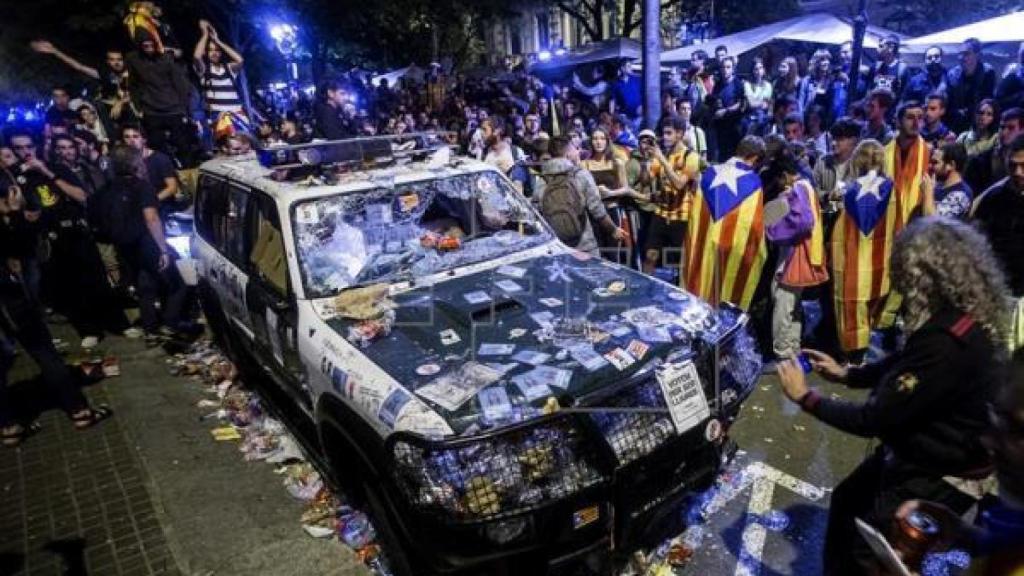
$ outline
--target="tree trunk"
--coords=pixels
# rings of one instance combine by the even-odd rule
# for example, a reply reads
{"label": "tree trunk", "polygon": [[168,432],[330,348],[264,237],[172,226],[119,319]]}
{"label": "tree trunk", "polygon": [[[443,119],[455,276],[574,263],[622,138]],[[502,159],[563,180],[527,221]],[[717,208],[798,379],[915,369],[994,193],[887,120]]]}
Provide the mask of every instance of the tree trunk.
{"label": "tree trunk", "polygon": [[660,109],[660,0],[643,0],[643,39],[642,43],[644,120],[645,127],[653,130],[659,121]]}

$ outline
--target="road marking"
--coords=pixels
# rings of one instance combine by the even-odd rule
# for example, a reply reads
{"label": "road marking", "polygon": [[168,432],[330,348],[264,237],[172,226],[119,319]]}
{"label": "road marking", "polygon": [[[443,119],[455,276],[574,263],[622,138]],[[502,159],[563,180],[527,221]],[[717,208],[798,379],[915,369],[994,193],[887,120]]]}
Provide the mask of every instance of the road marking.
{"label": "road marking", "polygon": [[761,462],[756,462],[749,465],[743,472],[745,480],[751,483],[753,487],[741,540],[742,544],[734,576],[756,576],[761,573],[763,552],[768,530],[760,520],[770,513],[775,486],[779,485],[811,501],[818,501],[825,495],[824,490]]}

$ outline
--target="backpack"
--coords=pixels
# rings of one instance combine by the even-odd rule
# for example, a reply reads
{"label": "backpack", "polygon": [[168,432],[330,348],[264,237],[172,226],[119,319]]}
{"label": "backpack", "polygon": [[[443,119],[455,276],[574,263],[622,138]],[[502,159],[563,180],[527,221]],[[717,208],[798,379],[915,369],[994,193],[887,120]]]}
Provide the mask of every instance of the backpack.
{"label": "backpack", "polygon": [[560,240],[571,247],[577,247],[586,229],[586,210],[581,193],[577,188],[576,181],[577,169],[568,172],[545,176],[545,189],[540,202],[540,209],[541,213],[551,226]]}

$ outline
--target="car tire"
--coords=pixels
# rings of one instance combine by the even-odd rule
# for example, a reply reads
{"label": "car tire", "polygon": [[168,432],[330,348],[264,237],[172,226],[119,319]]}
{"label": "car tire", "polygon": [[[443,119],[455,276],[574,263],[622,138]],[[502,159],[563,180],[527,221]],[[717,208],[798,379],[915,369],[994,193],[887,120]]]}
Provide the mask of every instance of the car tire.
{"label": "car tire", "polygon": [[362,486],[362,494],[367,513],[371,518],[391,573],[395,576],[432,576],[430,572],[414,568],[414,563],[406,551],[405,544],[393,526],[384,498],[380,493],[380,484],[370,481],[365,481]]}

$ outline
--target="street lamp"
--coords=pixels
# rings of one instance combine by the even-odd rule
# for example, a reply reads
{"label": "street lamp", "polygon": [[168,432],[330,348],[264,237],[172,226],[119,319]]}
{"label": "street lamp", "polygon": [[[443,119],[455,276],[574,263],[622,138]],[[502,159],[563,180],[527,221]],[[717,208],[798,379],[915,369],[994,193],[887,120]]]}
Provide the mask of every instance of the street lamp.
{"label": "street lamp", "polygon": [[298,30],[295,25],[287,23],[275,23],[270,26],[269,33],[274,42],[279,52],[286,58],[289,79],[293,82],[298,81],[298,68],[294,59],[295,53],[298,48]]}

